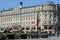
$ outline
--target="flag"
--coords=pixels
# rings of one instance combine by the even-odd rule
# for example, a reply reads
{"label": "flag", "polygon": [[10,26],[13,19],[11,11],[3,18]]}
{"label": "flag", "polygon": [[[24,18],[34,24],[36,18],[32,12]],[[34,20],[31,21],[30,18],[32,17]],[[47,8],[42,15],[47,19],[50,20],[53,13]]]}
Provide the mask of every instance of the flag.
{"label": "flag", "polygon": [[37,28],[39,25],[40,20],[37,20]]}
{"label": "flag", "polygon": [[36,22],[34,21],[30,22],[33,24]]}

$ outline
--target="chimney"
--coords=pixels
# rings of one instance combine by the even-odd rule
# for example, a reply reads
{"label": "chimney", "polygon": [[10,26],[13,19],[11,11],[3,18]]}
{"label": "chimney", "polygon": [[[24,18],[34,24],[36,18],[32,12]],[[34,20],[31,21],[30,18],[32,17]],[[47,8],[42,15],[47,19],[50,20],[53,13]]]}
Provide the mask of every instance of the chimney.
{"label": "chimney", "polygon": [[23,3],[21,1],[20,3],[20,8],[22,8],[23,7]]}

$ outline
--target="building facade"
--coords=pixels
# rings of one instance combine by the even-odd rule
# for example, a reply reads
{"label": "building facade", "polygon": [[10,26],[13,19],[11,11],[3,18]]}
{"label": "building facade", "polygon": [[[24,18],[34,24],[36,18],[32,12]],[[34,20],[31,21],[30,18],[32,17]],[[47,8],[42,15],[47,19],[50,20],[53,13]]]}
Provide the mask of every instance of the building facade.
{"label": "building facade", "polygon": [[[37,31],[47,31],[49,33],[53,33],[57,30],[60,25],[60,17],[59,19],[60,15],[60,12],[59,14],[60,9],[60,5],[59,4],[55,4],[52,2],[47,2],[47,3],[39,5],[31,6],[27,7],[23,7],[23,5],[20,6],[20,8],[13,8],[8,10],[4,10],[0,11],[0,26],[3,27],[7,27],[20,26],[21,28],[24,32]],[[21,2],[21,4],[22,4],[22,3]]]}

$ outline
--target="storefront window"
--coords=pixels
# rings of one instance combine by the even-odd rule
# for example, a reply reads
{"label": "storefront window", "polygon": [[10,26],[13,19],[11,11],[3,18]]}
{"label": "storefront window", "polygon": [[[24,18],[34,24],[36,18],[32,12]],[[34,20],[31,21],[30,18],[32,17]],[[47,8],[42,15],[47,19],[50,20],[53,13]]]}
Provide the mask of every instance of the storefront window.
{"label": "storefront window", "polygon": [[26,30],[29,30],[29,28],[26,28]]}
{"label": "storefront window", "polygon": [[21,29],[24,30],[24,28]]}
{"label": "storefront window", "polygon": [[49,27],[49,29],[52,29],[52,27]]}

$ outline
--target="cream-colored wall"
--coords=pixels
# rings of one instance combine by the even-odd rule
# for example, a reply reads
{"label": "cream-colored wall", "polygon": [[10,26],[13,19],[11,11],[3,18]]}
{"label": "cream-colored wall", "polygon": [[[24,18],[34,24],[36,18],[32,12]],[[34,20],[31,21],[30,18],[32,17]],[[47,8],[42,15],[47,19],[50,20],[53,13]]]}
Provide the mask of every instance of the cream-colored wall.
{"label": "cream-colored wall", "polygon": [[[10,11],[0,12],[1,15],[0,16],[2,16],[1,19],[1,26],[4,27],[12,27],[12,25],[14,25],[18,23],[19,26],[20,24],[20,10],[18,9],[14,9]],[[18,15],[17,16],[17,14],[18,14]]]}
{"label": "cream-colored wall", "polygon": [[[36,28],[37,20],[37,14],[33,12],[34,13],[29,13],[21,14],[21,18],[20,16],[21,20],[21,26],[24,26],[26,28],[28,26],[29,26],[31,31],[32,26],[35,26]],[[33,24],[31,23],[34,22]]]}
{"label": "cream-colored wall", "polygon": [[[30,27],[30,31],[32,26],[35,26],[36,28],[35,30],[37,30],[37,15],[38,15],[38,18],[40,21],[39,25],[41,27],[41,29],[44,29],[44,26],[43,25],[49,24],[49,25],[52,24],[53,25],[54,24],[54,18],[53,17],[54,17],[54,14],[53,14],[55,10],[57,8],[51,5],[48,5],[46,4],[46,5],[36,5],[36,6],[32,6],[32,7],[22,7],[21,9],[19,8],[16,9],[16,8],[10,11],[0,12],[0,16],[2,16],[2,19],[0,18],[0,22],[1,24],[0,25],[4,27],[12,26],[12,25],[14,26],[14,25],[20,25],[25,27],[25,31],[26,31],[26,28],[28,26]],[[35,23],[34,24],[31,24],[32,21],[35,21]],[[49,21],[51,21],[51,23],[49,24]],[[52,15],[50,19],[50,15]],[[45,18],[45,15],[46,15],[46,18]],[[45,20],[47,23],[45,23]],[[1,22],[2,21],[2,23]],[[56,18],[57,19],[57,18]],[[2,24],[2,25],[1,24]]]}

